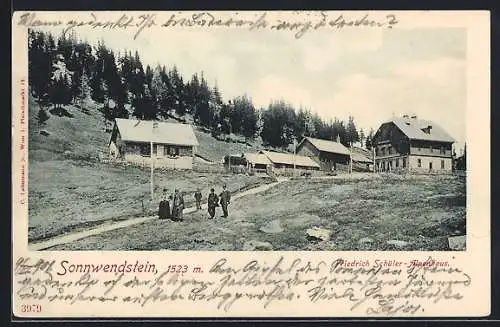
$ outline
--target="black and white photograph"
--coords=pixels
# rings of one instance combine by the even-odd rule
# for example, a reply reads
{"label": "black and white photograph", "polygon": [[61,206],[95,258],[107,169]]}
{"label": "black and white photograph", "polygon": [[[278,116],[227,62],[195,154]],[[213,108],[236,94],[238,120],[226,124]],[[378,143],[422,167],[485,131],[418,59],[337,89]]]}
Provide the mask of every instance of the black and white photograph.
{"label": "black and white photograph", "polygon": [[13,14],[12,127],[12,273],[13,316],[25,318],[96,319],[282,319],[486,317],[492,312],[491,292],[490,135],[490,13],[486,11],[209,11],[199,10],[85,11],[18,11]]}
{"label": "black and white photograph", "polygon": [[138,35],[120,29],[83,27],[31,26],[28,32],[28,83],[27,87],[28,153],[28,241],[30,250],[43,251],[371,251],[466,251],[466,180],[467,176],[466,93],[467,29],[458,27],[372,28],[319,29],[313,32],[283,32],[275,29],[211,28],[155,29]]}

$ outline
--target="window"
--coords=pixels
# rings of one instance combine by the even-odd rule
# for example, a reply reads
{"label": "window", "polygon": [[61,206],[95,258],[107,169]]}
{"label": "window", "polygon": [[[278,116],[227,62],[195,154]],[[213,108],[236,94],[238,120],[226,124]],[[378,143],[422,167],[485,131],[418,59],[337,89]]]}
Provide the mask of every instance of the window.
{"label": "window", "polygon": [[431,146],[433,145],[429,146],[429,150],[432,154],[433,150],[433,147]]}
{"label": "window", "polygon": [[421,159],[417,159],[417,165],[420,169],[422,166],[422,164]]}
{"label": "window", "polygon": [[171,156],[179,156],[179,148],[177,147],[171,146],[166,147],[168,148],[168,155]]}
{"label": "window", "polygon": [[406,166],[406,158],[403,158],[402,161],[402,167],[405,168]]}
{"label": "window", "polygon": [[380,148],[380,152],[382,156],[385,155],[385,149],[386,148],[382,147]]}
{"label": "window", "polygon": [[441,154],[445,154],[445,148],[443,146],[440,148],[440,152]]}
{"label": "window", "polygon": [[443,160],[441,160],[441,169],[444,169],[445,167],[445,161]]}
{"label": "window", "polygon": [[157,144],[154,144],[153,147],[153,154],[156,155],[157,155]]}
{"label": "window", "polygon": [[429,162],[429,170],[431,171],[433,169],[432,162]]}
{"label": "window", "polygon": [[140,145],[140,153],[142,156],[146,156],[149,157],[151,153],[150,145],[148,145],[144,144]]}
{"label": "window", "polygon": [[396,159],[395,162],[395,167],[398,168],[399,166],[399,159]]}

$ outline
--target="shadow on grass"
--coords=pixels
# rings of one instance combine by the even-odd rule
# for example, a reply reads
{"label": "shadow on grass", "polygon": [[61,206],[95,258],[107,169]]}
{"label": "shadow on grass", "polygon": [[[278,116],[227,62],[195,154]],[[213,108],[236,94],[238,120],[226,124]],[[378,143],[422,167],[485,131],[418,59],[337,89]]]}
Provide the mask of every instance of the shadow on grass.
{"label": "shadow on grass", "polygon": [[74,118],[74,115],[72,114],[64,108],[62,107],[58,107],[51,109],[49,112],[53,115],[60,116],[58,117],[63,117]]}

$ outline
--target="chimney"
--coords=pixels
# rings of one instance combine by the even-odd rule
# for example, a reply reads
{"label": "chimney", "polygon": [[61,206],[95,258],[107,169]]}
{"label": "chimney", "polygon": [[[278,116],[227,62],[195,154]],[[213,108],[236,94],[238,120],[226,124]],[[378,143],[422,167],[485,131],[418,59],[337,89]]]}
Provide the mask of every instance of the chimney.
{"label": "chimney", "polygon": [[416,117],[418,116],[414,115],[412,116],[411,117],[411,118],[416,120],[418,118]]}
{"label": "chimney", "polygon": [[404,118],[408,119],[409,117],[409,116],[405,114],[404,116],[403,114],[403,118]]}

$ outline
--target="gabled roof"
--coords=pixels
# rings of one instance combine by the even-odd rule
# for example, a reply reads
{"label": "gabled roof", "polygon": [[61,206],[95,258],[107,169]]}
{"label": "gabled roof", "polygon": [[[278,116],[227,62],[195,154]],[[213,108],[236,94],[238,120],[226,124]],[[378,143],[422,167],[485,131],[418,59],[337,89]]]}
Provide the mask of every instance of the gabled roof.
{"label": "gabled roof", "polygon": [[253,164],[257,164],[268,165],[272,164],[270,160],[263,154],[259,153],[244,153],[243,155],[245,159],[249,162]]}
{"label": "gabled roof", "polygon": [[[190,146],[196,146],[199,144],[191,125],[187,124],[160,122],[125,119],[116,118],[115,121],[117,127],[120,133],[122,140],[134,142],[150,142],[168,144]],[[154,122],[158,124],[156,128],[153,127]]]}
{"label": "gabled roof", "polygon": [[306,137],[300,142],[299,146],[306,140],[307,140],[315,147],[320,151],[324,152],[340,154],[345,155],[350,155],[349,151],[345,146],[340,143],[332,141],[320,139],[310,137]]}
{"label": "gabled roof", "polygon": [[371,157],[370,151],[356,147],[353,147],[352,150],[351,156],[353,161],[355,162],[364,163],[373,163],[373,159]]}
{"label": "gabled roof", "polygon": [[264,154],[272,163],[277,164],[284,164],[293,165],[295,161],[295,166],[311,167],[315,167],[320,168],[319,164],[317,163],[309,157],[303,156],[284,153],[273,152],[269,151],[260,151],[260,153]]}
{"label": "gabled roof", "polygon": [[[415,118],[409,118],[404,117],[400,118],[395,118],[388,122],[396,125],[409,139],[420,140],[447,142],[453,143],[455,141],[445,130],[435,123],[431,121],[427,120],[423,120]],[[425,129],[429,126],[431,126],[430,133],[423,132],[423,129]]]}

